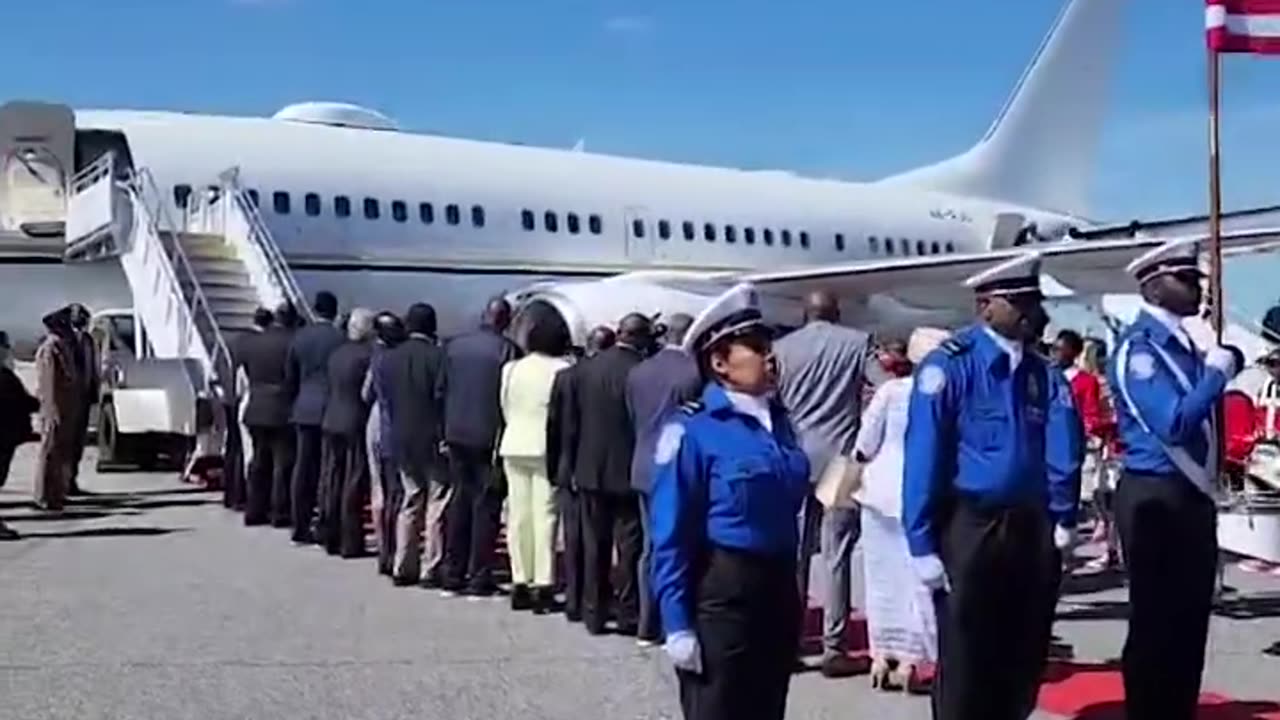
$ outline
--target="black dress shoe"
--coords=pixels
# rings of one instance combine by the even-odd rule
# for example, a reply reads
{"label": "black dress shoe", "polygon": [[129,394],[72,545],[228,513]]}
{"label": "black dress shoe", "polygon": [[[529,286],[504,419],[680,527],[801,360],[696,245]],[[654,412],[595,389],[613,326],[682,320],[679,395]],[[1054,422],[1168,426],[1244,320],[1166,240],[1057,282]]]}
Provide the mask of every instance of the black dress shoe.
{"label": "black dress shoe", "polygon": [[553,610],[555,602],[554,591],[549,587],[536,587],[533,592],[532,608],[535,615],[545,615],[549,613]]}
{"label": "black dress shoe", "polygon": [[616,629],[616,634],[629,637],[636,637],[638,634],[638,625],[625,624],[627,625],[618,625]]}
{"label": "black dress shoe", "polygon": [[244,518],[244,525],[247,527],[264,526],[268,524],[267,519],[259,517],[251,517],[247,515]]}
{"label": "black dress shoe", "polygon": [[528,585],[516,585],[512,587],[511,600],[511,610],[516,611],[530,610],[533,606],[533,600]]}
{"label": "black dress shoe", "polygon": [[566,609],[564,614],[567,620],[572,623],[580,623],[583,619],[580,611]]}
{"label": "black dress shoe", "polygon": [[407,587],[417,585],[418,581],[412,578],[406,578],[393,575],[391,579],[394,586],[399,587]]}
{"label": "black dress shoe", "polygon": [[497,586],[491,583],[481,584],[469,585],[461,592],[468,597],[484,598],[491,597],[499,592]]}

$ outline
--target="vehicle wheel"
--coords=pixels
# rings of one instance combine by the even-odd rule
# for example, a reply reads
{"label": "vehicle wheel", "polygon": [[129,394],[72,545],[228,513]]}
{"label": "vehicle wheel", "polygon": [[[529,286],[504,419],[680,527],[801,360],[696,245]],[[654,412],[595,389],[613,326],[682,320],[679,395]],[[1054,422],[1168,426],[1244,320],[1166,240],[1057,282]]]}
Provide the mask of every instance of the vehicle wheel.
{"label": "vehicle wheel", "polygon": [[123,461],[120,445],[120,438],[116,416],[113,405],[107,402],[102,404],[99,417],[97,437],[98,447],[97,469],[100,473],[118,469]]}

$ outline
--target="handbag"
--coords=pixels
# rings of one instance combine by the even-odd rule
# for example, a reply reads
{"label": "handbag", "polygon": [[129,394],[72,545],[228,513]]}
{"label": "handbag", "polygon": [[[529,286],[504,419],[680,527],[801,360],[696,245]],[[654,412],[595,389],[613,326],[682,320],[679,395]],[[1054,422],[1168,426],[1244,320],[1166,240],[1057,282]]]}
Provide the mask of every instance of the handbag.
{"label": "handbag", "polygon": [[840,453],[833,457],[824,468],[815,489],[815,496],[825,508],[851,509],[857,507],[857,495],[862,487],[865,464],[848,454]]}

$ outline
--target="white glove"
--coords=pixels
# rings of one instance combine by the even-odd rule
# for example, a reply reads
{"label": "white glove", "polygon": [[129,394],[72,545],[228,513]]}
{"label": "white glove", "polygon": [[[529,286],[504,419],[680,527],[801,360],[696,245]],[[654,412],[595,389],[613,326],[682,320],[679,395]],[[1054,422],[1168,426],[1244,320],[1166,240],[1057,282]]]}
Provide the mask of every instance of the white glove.
{"label": "white glove", "polygon": [[1059,551],[1066,552],[1075,545],[1076,538],[1076,532],[1074,528],[1067,528],[1059,525],[1055,525],[1053,533],[1053,541],[1055,546]]}
{"label": "white glove", "polygon": [[702,673],[701,651],[700,644],[694,632],[685,630],[672,633],[665,638],[664,650],[676,668],[696,674]]}
{"label": "white glove", "polygon": [[924,556],[911,558],[914,571],[922,583],[931,590],[936,591],[940,590],[949,591],[949,582],[943,565],[936,553]]}
{"label": "white glove", "polygon": [[1236,374],[1240,369],[1236,367],[1236,359],[1234,354],[1227,348],[1220,346],[1216,346],[1207,350],[1205,361],[1208,366],[1216,368],[1229,378],[1234,378]]}

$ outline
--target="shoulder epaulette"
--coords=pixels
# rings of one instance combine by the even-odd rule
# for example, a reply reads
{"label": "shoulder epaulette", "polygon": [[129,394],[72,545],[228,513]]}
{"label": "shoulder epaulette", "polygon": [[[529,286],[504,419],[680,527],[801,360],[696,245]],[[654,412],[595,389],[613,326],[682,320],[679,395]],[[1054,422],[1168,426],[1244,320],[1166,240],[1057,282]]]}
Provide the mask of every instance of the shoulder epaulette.
{"label": "shoulder epaulette", "polygon": [[958,356],[966,353],[970,350],[971,345],[968,341],[956,338],[950,338],[939,344],[939,349],[948,356]]}
{"label": "shoulder epaulette", "polygon": [[693,415],[703,410],[704,408],[704,404],[698,400],[683,402],[680,407],[681,412],[686,415]]}

